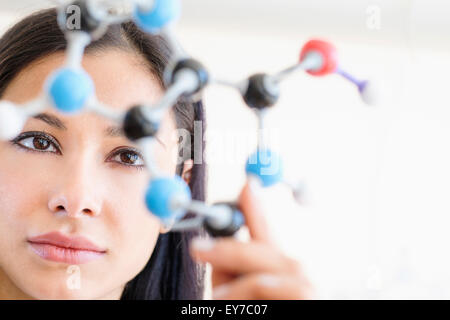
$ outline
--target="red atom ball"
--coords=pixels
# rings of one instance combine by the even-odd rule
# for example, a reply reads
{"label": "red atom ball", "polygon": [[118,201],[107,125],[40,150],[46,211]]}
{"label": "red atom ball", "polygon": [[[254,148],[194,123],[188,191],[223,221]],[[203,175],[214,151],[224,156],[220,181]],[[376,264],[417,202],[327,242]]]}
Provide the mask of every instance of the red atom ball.
{"label": "red atom ball", "polygon": [[300,61],[303,61],[307,54],[314,51],[322,55],[323,59],[323,66],[318,70],[307,70],[308,73],[314,76],[323,76],[335,72],[338,64],[337,51],[335,47],[331,43],[324,41],[316,39],[310,40],[304,45],[300,54]]}

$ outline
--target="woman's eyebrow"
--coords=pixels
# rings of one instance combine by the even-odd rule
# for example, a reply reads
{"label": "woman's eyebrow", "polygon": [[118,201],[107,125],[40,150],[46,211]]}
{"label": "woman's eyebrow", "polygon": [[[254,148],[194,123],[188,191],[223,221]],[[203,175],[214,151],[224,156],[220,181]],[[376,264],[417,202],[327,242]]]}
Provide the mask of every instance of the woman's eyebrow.
{"label": "woman's eyebrow", "polygon": [[62,120],[55,116],[47,113],[40,113],[33,116],[32,117],[32,118],[40,120],[55,128],[62,130],[67,130],[67,128]]}
{"label": "woman's eyebrow", "polygon": [[[107,136],[116,137],[125,137],[126,139],[126,136],[121,126],[110,126],[106,128],[105,132]],[[157,136],[153,137],[166,149],[167,149],[167,147]]]}
{"label": "woman's eyebrow", "polygon": [[110,126],[106,128],[105,133],[107,136],[114,137],[120,137],[125,136],[124,132],[122,128],[123,127],[117,126]]}
{"label": "woman's eyebrow", "polygon": [[[32,118],[43,121],[44,122],[53,127],[62,130],[67,130],[67,128],[62,120],[55,116],[48,113],[40,113],[33,116],[32,117]],[[106,128],[105,133],[107,136],[114,137],[126,137],[122,127],[120,126],[110,126]],[[165,148],[167,148],[165,144],[157,137],[155,137],[158,142]]]}

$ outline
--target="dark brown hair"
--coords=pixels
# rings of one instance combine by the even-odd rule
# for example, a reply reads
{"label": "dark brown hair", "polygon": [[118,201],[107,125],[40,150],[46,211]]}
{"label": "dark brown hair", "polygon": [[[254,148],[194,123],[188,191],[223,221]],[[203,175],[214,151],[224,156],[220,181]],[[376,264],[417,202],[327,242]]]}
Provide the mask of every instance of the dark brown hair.
{"label": "dark brown hair", "polygon": [[[203,285],[204,269],[193,261],[188,250],[188,245],[191,238],[201,232],[188,232],[180,233],[171,232],[164,234],[160,234],[152,255],[144,269],[133,279],[126,286],[121,299],[203,299]],[[46,9],[28,16],[10,28],[0,39],[0,98],[4,93],[7,87],[17,74],[31,63],[52,53],[64,51],[67,45],[65,37],[57,22],[57,13],[55,9]],[[162,37],[143,33],[132,21],[121,24],[110,26],[104,36],[90,44],[86,49],[87,54],[113,48],[132,51],[143,57],[148,64],[149,71],[156,76],[164,88],[163,73],[169,61],[171,53],[166,42]],[[188,130],[191,134],[191,153],[194,153],[194,122],[198,120],[202,124],[201,145],[204,150],[204,136],[205,123],[203,107],[201,101],[180,100],[173,108],[177,127]],[[193,198],[199,200],[205,200],[206,169],[205,162],[195,163],[191,175],[190,186]],[[176,171],[180,174],[182,167],[179,166]]]}

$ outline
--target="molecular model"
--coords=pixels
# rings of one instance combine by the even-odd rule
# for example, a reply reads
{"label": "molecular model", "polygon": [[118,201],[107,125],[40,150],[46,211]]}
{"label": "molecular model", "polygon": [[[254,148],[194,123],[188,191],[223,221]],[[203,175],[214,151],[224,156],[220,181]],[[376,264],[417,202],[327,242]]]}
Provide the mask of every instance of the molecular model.
{"label": "molecular model", "polygon": [[[240,92],[246,105],[254,111],[258,118],[258,133],[264,128],[264,113],[278,102],[280,92],[280,82],[295,71],[303,70],[313,76],[322,76],[335,73],[352,82],[357,88],[364,102],[371,105],[374,99],[371,82],[358,80],[339,67],[335,48],[329,43],[319,40],[310,40],[303,46],[297,63],[291,67],[272,75],[261,73],[255,74],[244,80],[234,83],[213,78],[200,62],[188,56],[183,50],[174,37],[173,24],[178,18],[181,12],[180,0],[129,0],[125,2],[133,9],[125,13],[113,8],[121,2],[117,0],[96,1],[92,0],[80,0],[76,1],[58,1],[58,22],[68,41],[65,64],[47,79],[42,93],[39,97],[20,106],[8,101],[0,101],[0,139],[7,140],[14,138],[20,133],[28,117],[35,115],[49,105],[66,114],[72,114],[83,111],[92,111],[119,124],[129,140],[135,142],[142,148],[145,165],[152,176],[145,194],[145,202],[148,210],[174,231],[191,230],[202,226],[213,237],[233,236],[244,223],[243,215],[235,203],[221,203],[210,205],[192,199],[189,187],[179,176],[168,176],[161,173],[152,159],[152,152],[161,120],[180,97],[197,97],[207,85],[212,84],[231,86]],[[100,38],[111,24],[121,23],[132,19],[143,31],[152,34],[159,34],[166,39],[173,53],[164,78],[167,89],[161,100],[155,105],[143,104],[131,107],[126,111],[116,111],[96,99],[93,81],[82,68],[81,63],[84,51],[91,41]],[[246,166],[246,175],[256,180],[265,188],[284,181],[282,159],[274,152],[264,146],[258,134],[258,148],[248,159]],[[69,13],[80,12],[80,28],[76,30],[68,27]],[[185,218],[187,212],[194,214],[194,218]],[[293,190],[294,197],[299,190]]]}

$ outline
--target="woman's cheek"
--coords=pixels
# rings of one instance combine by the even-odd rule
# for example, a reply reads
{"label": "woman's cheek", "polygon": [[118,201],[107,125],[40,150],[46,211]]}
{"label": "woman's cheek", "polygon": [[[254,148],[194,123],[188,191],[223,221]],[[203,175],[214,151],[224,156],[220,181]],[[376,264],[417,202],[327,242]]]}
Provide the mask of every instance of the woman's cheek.
{"label": "woman's cheek", "polygon": [[46,199],[46,185],[41,174],[35,174],[36,167],[31,164],[18,161],[9,161],[8,155],[3,152],[0,157],[0,267],[4,276],[10,278],[13,283],[25,293],[33,297],[47,297],[52,286],[48,285],[49,281],[55,282],[51,275],[40,273],[41,267],[36,265],[32,255],[29,250],[26,240],[29,235],[30,230],[40,230],[47,226],[49,215]]}
{"label": "woman's cheek", "polygon": [[134,194],[130,194],[127,199],[124,193],[116,197],[117,201],[110,203],[111,207],[110,214],[105,218],[107,222],[110,234],[113,238],[110,255],[111,263],[123,276],[128,281],[135,277],[145,266],[150,258],[153,251],[160,232],[160,223],[158,219],[148,211],[142,197],[135,197],[139,191],[135,190]]}
{"label": "woman's cheek", "polygon": [[[48,210],[47,203],[45,198],[48,181],[42,178],[41,174],[36,174],[36,167],[31,164],[25,165],[18,165],[17,162],[6,161],[0,157],[0,218],[1,234],[10,234],[9,242],[20,237],[24,242],[27,235],[26,232],[34,220],[39,220],[35,215],[48,215]],[[46,171],[46,168],[40,167],[40,170]]]}

